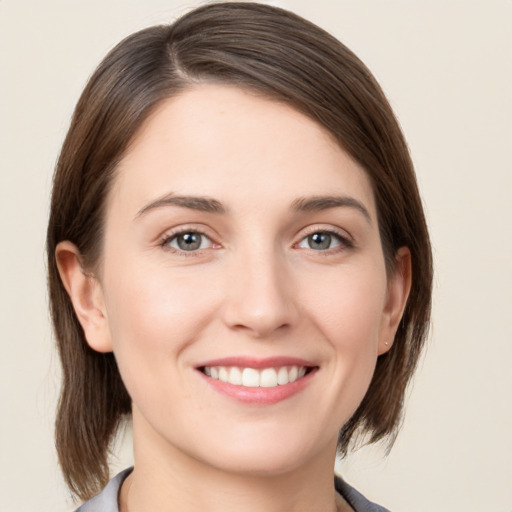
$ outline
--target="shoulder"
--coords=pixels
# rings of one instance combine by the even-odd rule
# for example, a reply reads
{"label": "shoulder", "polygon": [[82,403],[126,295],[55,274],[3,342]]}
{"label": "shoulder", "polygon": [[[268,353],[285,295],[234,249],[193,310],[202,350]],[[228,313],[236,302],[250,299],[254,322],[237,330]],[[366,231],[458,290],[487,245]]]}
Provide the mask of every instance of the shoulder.
{"label": "shoulder", "polygon": [[111,480],[109,482],[102,492],[79,507],[75,512],[119,512],[118,503],[118,496],[120,488],[124,480],[131,472],[133,468],[128,468],[117,475]]}
{"label": "shoulder", "polygon": [[335,487],[337,492],[340,493],[356,512],[391,512],[385,508],[367,500],[364,496],[338,476],[335,476]]}

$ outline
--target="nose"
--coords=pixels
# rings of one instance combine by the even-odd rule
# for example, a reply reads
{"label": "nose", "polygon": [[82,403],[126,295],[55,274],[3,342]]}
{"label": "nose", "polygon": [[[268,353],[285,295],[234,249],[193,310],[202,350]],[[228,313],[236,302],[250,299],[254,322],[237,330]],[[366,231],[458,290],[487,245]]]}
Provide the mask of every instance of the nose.
{"label": "nose", "polygon": [[226,287],[227,291],[224,310],[224,320],[229,328],[245,332],[255,338],[262,339],[276,336],[294,326],[298,320],[299,314],[293,291],[293,280],[286,268],[286,264],[271,250],[264,252],[254,253],[240,257],[231,267]]}

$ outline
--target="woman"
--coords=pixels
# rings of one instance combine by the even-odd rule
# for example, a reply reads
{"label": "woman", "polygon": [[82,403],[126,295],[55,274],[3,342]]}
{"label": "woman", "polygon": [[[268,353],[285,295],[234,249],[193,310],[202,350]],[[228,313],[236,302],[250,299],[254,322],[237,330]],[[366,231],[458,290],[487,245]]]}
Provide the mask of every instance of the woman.
{"label": "woman", "polygon": [[121,421],[132,418],[135,466],[117,476],[80,511],[194,510],[294,511],[379,510],[339,478],[332,480],[336,450],[343,454],[357,441],[393,440],[399,425],[404,393],[421,352],[429,321],[432,271],[429,240],[411,161],[402,135],[388,103],[369,71],[346,47],[319,28],[293,14],[274,7],[244,2],[202,6],[169,26],[151,27],[126,38],[105,58],[88,83],[77,106],[55,173],[47,243],[51,307],[62,363],[64,380],[56,426],[57,447],[64,475],[73,493],[85,500],[97,494],[109,480],[107,451]]}

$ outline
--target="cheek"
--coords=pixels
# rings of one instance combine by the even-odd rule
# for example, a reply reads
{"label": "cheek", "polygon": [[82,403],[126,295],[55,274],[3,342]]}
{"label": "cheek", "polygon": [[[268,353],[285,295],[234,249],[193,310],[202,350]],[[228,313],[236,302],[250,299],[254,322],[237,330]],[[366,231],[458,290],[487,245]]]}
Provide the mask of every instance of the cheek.
{"label": "cheek", "polygon": [[317,294],[308,299],[308,307],[313,324],[329,345],[328,370],[338,397],[342,399],[337,403],[346,405],[340,412],[342,422],[347,421],[346,412],[355,410],[364,396],[372,378],[377,359],[386,294],[385,270],[380,273],[378,263],[373,270],[363,271],[364,270],[333,274],[329,280],[324,283],[327,292]]}
{"label": "cheek", "polygon": [[380,269],[379,261],[361,268],[355,268],[345,272],[334,271],[326,275],[321,284],[317,279],[305,284],[306,288],[311,288],[315,284],[320,289],[320,284],[323,291],[316,294],[308,294],[308,308],[314,317],[314,321],[335,348],[357,352],[365,352],[367,349],[376,354],[384,311],[386,296],[386,284],[385,271]]}
{"label": "cheek", "polygon": [[[128,261],[116,260],[116,268],[111,268],[106,286],[106,301],[109,314],[109,322],[113,331],[123,336],[114,336],[114,342],[119,338],[123,338],[131,333],[142,335],[154,332],[162,332],[167,340],[177,331],[184,331],[197,325],[199,319],[207,314],[208,305],[212,303],[212,287],[204,287],[204,277],[195,272],[177,272],[157,263],[140,261],[132,263]],[[159,343],[163,341],[157,337],[151,343]]]}
{"label": "cheek", "polygon": [[[216,300],[210,288],[204,289],[204,279],[158,269],[155,265],[135,266],[118,261],[116,268],[110,271],[106,297],[106,304],[114,351],[122,375],[131,395],[134,386],[145,385],[157,378],[159,368],[168,373],[166,369],[170,363],[179,365],[182,361],[181,354],[194,340],[214,311]],[[154,381],[155,387],[163,384]]]}

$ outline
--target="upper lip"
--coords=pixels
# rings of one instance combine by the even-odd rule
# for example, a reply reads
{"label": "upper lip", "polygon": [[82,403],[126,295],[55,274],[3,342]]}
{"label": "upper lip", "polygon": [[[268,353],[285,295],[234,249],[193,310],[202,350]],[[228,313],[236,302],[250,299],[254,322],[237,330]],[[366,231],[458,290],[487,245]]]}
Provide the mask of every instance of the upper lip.
{"label": "upper lip", "polygon": [[207,361],[200,363],[195,367],[199,368],[220,366],[225,367],[231,367],[252,368],[257,369],[283,367],[288,366],[311,367],[319,366],[311,361],[300,358],[284,356],[280,356],[263,358],[258,358],[243,356],[233,356],[231,357],[221,358]]}

